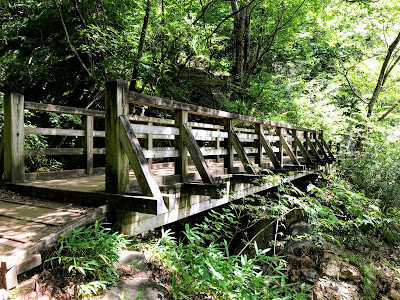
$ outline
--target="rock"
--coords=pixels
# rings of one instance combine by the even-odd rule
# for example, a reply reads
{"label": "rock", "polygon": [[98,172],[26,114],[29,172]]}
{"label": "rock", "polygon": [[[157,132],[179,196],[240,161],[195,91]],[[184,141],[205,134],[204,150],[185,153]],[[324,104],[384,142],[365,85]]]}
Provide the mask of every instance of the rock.
{"label": "rock", "polygon": [[362,276],[359,270],[354,266],[344,261],[340,258],[336,256],[329,256],[329,259],[321,264],[321,276],[325,276],[345,280],[359,280]]}
{"label": "rock", "polygon": [[308,256],[303,257],[299,257],[292,255],[288,255],[287,258],[288,263],[289,263],[292,268],[301,269],[309,269],[315,267],[315,262]]}
{"label": "rock", "polygon": [[320,278],[316,284],[313,290],[313,295],[314,299],[319,300],[361,300],[358,290],[357,286],[344,282],[336,282],[326,279]]}
{"label": "rock", "polygon": [[100,299],[105,300],[112,300],[131,299],[135,299],[140,296],[139,300],[152,300],[156,299],[159,300],[168,299],[169,292],[162,286],[153,281],[146,279],[132,279],[122,281],[115,287],[112,288]]}
{"label": "rock", "polygon": [[302,281],[309,283],[310,283],[314,284],[317,280],[319,276],[317,271],[313,269],[309,269],[307,270],[301,270],[301,277]]}
{"label": "rock", "polygon": [[147,262],[146,258],[144,254],[140,252],[125,250],[123,250],[118,253],[119,255],[119,262],[120,264],[129,266],[131,269],[136,271],[135,277],[138,278],[148,278],[147,269]]}
{"label": "rock", "polygon": [[396,300],[400,300],[400,290],[399,290],[392,288],[391,288],[387,294],[390,298],[391,299]]}

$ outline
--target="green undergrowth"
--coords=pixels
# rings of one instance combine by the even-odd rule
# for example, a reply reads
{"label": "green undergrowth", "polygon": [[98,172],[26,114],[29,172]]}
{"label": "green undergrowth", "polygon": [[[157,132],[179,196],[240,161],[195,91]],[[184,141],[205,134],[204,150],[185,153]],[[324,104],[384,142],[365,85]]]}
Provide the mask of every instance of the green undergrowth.
{"label": "green undergrowth", "polygon": [[116,266],[119,257],[117,252],[121,249],[126,248],[128,242],[123,235],[116,232],[111,232],[111,228],[106,227],[110,224],[96,220],[95,224],[73,230],[65,234],[62,234],[58,242],[58,248],[54,257],[50,258],[48,261],[56,263],[60,267],[75,277],[78,281],[77,290],[77,297],[84,298],[92,296],[97,294],[103,290],[107,289],[108,286],[116,283],[120,275],[117,271]]}
{"label": "green undergrowth", "polygon": [[[280,241],[290,239],[296,241],[304,239],[312,240],[317,249],[325,241],[340,244],[347,250],[342,254],[342,259],[351,263],[359,268],[363,275],[360,287],[362,295],[376,295],[378,291],[375,282],[376,271],[371,265],[371,259],[364,253],[365,249],[378,250],[383,242],[388,248],[399,246],[399,224],[398,215],[382,212],[380,200],[368,198],[357,192],[343,180],[322,174],[318,181],[308,184],[307,191],[302,191],[291,184],[284,177],[275,175],[266,175],[263,181],[273,181],[279,185],[276,193],[260,196],[247,197],[230,205],[211,212],[201,221],[194,224],[187,223],[179,234],[174,234],[172,229],[162,230],[161,235],[145,242],[133,237],[134,243],[130,242],[130,247],[143,250],[151,264],[168,271],[165,276],[171,295],[175,299],[310,299],[312,286],[299,282],[288,282],[288,266],[285,257],[287,250]],[[120,276],[115,267],[118,258],[117,251],[127,246],[127,242],[122,235],[112,232],[98,221],[94,225],[75,230],[60,237],[58,251],[51,261],[57,263],[65,270],[81,278],[78,294],[81,298],[96,294],[118,281]],[[313,226],[311,234],[298,237],[285,237],[287,228],[296,218],[305,220]],[[266,230],[272,231],[270,244],[265,247],[259,247],[256,241],[259,234]],[[256,229],[261,222],[265,222],[261,230]],[[388,262],[392,265],[396,267],[397,262]]]}

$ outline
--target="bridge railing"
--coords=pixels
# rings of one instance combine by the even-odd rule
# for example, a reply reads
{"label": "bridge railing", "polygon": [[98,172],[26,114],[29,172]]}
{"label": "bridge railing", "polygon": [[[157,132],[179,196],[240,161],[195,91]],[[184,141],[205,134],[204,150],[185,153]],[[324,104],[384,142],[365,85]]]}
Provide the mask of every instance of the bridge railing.
{"label": "bridge railing", "polygon": [[[105,111],[29,102],[24,102],[24,96],[20,94],[6,94],[4,101],[4,120],[3,137],[0,146],[0,172],[4,174],[4,181],[15,182],[37,179],[51,179],[45,173],[25,174],[24,157],[39,155],[80,155],[84,157],[84,169],[64,171],[68,176],[89,175],[100,172],[93,165],[94,155],[105,154],[106,193],[123,194],[129,192],[129,171],[133,170],[143,194],[159,200],[158,214],[166,210],[160,188],[155,179],[152,172],[158,162],[168,162],[174,169],[172,176],[179,178],[178,183],[189,185],[193,188],[203,188],[217,187],[221,175],[209,166],[212,158],[214,162],[223,163],[224,175],[228,177],[244,171],[250,179],[257,177],[261,171],[254,166],[266,167],[281,172],[289,169],[302,170],[308,167],[314,167],[334,159],[329,146],[325,143],[322,131],[288,125],[228,112],[136,93],[128,91],[126,82],[119,80],[106,83],[105,100]],[[82,118],[82,128],[34,128],[25,125],[24,110],[73,115]],[[24,149],[25,137],[29,134],[82,138],[83,144],[75,148],[48,148]],[[129,105],[152,107],[161,110],[160,117],[153,117],[130,114]],[[97,126],[101,130],[95,130],[95,119],[105,119],[105,128]],[[95,147],[94,138],[105,139],[104,146]],[[193,183],[193,178],[202,180]]]}
{"label": "bridge railing", "polygon": [[[188,171],[189,159],[193,162],[203,182],[197,184],[208,186],[218,186],[213,172],[206,162],[206,156],[223,156],[224,167],[229,175],[235,173],[234,163],[235,157],[241,162],[246,173],[255,176],[259,173],[253,164],[263,165],[267,160],[273,165],[275,170],[283,170],[287,167],[300,169],[304,169],[307,165],[317,165],[334,158],[320,131],[283,124],[228,112],[136,93],[128,91],[126,82],[119,80],[106,83],[105,101],[106,115],[106,191],[112,193],[126,193],[129,189],[129,163],[134,171],[142,192],[147,195],[160,199],[159,214],[166,210],[163,203],[161,192],[153,176],[147,159],[154,158],[174,158],[175,175],[179,175],[181,183],[188,183]],[[132,124],[131,121],[150,121],[141,117],[129,115],[129,104],[149,106],[173,112],[173,119],[151,120],[152,125]],[[155,149],[153,143],[155,139],[173,140],[174,147],[162,149]],[[219,119],[221,124],[217,122],[204,123],[190,122],[190,115],[199,115],[205,118]],[[235,127],[235,121],[249,126],[242,128]],[[142,137],[147,137],[147,143],[139,142]],[[213,142],[212,148],[205,142]]]}

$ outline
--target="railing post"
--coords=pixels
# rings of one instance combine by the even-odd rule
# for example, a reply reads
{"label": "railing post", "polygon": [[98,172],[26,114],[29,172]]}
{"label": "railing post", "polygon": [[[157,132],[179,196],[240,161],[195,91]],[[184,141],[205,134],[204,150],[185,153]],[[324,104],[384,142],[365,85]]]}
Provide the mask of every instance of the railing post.
{"label": "railing post", "polygon": [[279,139],[278,140],[276,143],[277,148],[278,146],[279,151],[277,156],[280,164],[283,166],[283,146],[280,140],[281,132],[282,131],[280,127],[277,127],[275,128],[276,132],[276,137],[277,135]]}
{"label": "railing post", "polygon": [[128,159],[123,150],[120,140],[120,133],[123,129],[120,121],[119,120],[121,115],[127,115],[128,111],[128,104],[127,100],[128,96],[128,86],[126,82],[121,80],[114,80],[116,81],[107,82],[105,92],[105,136],[106,158],[106,193],[126,193],[129,189],[129,166]]}
{"label": "railing post", "polygon": [[93,140],[94,121],[94,117],[92,116],[85,116],[83,120],[83,124],[85,133],[85,138],[84,145],[85,143],[86,161],[85,163],[86,167],[86,175],[91,175],[93,172],[93,144],[94,138]]}
{"label": "railing post", "polygon": [[308,136],[308,132],[307,131],[303,131],[303,137],[305,140],[303,144],[304,147],[307,153],[309,152],[309,149],[307,141]]}
{"label": "railing post", "polygon": [[292,130],[291,134],[294,140],[293,139],[292,145],[294,155],[297,160],[298,156],[297,150],[298,148],[296,140],[295,136],[296,138],[297,136],[297,131],[296,129],[292,129]]}
{"label": "railing post", "polygon": [[224,158],[224,168],[227,168],[228,174],[232,174],[233,172],[233,165],[234,157],[232,140],[232,136],[231,132],[233,129],[233,120],[231,119],[224,119],[224,128],[227,133],[228,131],[228,136],[225,140],[225,147],[227,150],[227,154]]}
{"label": "railing post", "polygon": [[255,163],[258,164],[259,167],[262,168],[262,164],[263,152],[263,147],[261,141],[261,134],[263,133],[262,124],[258,123],[255,124],[255,129],[257,136],[258,134],[258,139],[256,143],[257,152],[255,156]]}
{"label": "railing post", "polygon": [[12,93],[10,94],[6,94],[4,98],[4,126],[3,131],[4,153],[4,177],[5,181],[16,182],[24,182],[24,97],[22,94]]}
{"label": "railing post", "polygon": [[175,148],[179,150],[179,154],[180,156],[176,158],[175,163],[175,174],[180,175],[181,177],[181,182],[186,182],[187,178],[188,154],[188,150],[184,142],[184,124],[188,124],[188,112],[183,110],[174,111],[175,122],[175,126],[179,129],[179,135],[175,136]]}

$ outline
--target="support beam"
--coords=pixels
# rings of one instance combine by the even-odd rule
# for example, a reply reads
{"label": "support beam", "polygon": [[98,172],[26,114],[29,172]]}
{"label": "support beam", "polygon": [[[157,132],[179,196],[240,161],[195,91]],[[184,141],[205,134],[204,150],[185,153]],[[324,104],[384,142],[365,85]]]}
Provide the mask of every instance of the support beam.
{"label": "support beam", "polygon": [[4,126],[3,131],[4,153],[4,180],[11,182],[24,182],[24,96],[21,94],[12,93],[10,94],[6,94],[4,98]]}
{"label": "support beam", "polygon": [[295,139],[296,144],[300,150],[300,151],[302,155],[307,161],[309,163],[313,163],[313,161],[309,155],[307,151],[304,147],[300,140],[299,139],[297,135],[293,135],[294,141]]}
{"label": "support beam", "polygon": [[320,130],[318,135],[319,137],[320,142],[323,147],[325,148],[326,152],[329,157],[329,159],[335,159],[333,153],[332,155],[331,149],[325,141],[324,139],[323,132],[324,131]]}
{"label": "support beam", "polygon": [[120,133],[123,129],[122,124],[119,119],[121,115],[126,115],[128,112],[128,105],[126,98],[128,91],[128,87],[126,82],[121,80],[106,82],[105,95],[105,139],[106,153],[105,157],[106,171],[106,182],[105,187],[107,193],[118,194],[129,192],[129,162],[120,142]]}
{"label": "support beam", "polygon": [[295,155],[290,147],[290,146],[286,140],[283,136],[284,135],[280,134],[280,142],[282,146],[286,151],[287,155],[289,156],[291,160],[294,165],[300,165],[300,164]]}
{"label": "support beam", "polygon": [[85,137],[84,143],[86,158],[85,162],[86,168],[86,175],[91,175],[93,172],[93,144],[94,138],[93,140],[94,124],[94,117],[92,116],[87,116],[82,120],[84,120],[83,125],[84,125]]}
{"label": "support beam", "polygon": [[307,145],[310,149],[312,153],[317,161],[318,162],[322,161],[321,160],[321,159],[318,153],[310,139],[308,135],[309,134],[305,135],[306,143]]}
{"label": "support beam", "polygon": [[320,150],[324,158],[324,160],[329,160],[329,157],[324,148],[322,144],[316,135],[315,136],[315,140],[319,150]]}
{"label": "support beam", "polygon": [[270,159],[273,164],[275,169],[282,169],[282,166],[278,158],[274,152],[268,141],[267,141],[265,136],[261,129],[256,127],[257,132],[259,136],[259,140],[266,152],[266,153]]}
{"label": "support beam", "polygon": [[212,174],[212,173],[207,164],[196,141],[187,124],[183,123],[183,139],[184,143],[187,148],[196,167],[204,183],[208,183],[216,185],[216,182]]}
{"label": "support beam", "polygon": [[143,193],[148,196],[151,196],[157,199],[158,203],[157,208],[157,214],[163,213],[167,211],[160,190],[156,181],[152,174],[139,142],[134,133],[129,121],[126,116],[120,116],[120,123],[123,130],[120,131],[120,137],[121,143],[126,154],[130,162],[132,168],[135,173],[136,178]]}
{"label": "support beam", "polygon": [[248,174],[252,174],[256,175],[258,173],[257,172],[254,168],[252,163],[246,152],[235,131],[232,127],[229,133],[229,139],[231,142],[236,151],[236,153],[242,163],[244,167],[244,168]]}
{"label": "support beam", "polygon": [[179,152],[180,156],[175,159],[175,174],[181,176],[181,182],[186,182],[187,180],[188,155],[188,150],[185,144],[183,139],[185,130],[184,129],[184,124],[187,124],[188,120],[188,112],[183,110],[179,110],[174,112],[175,121],[175,125],[179,131],[179,135],[175,136],[175,147]]}

